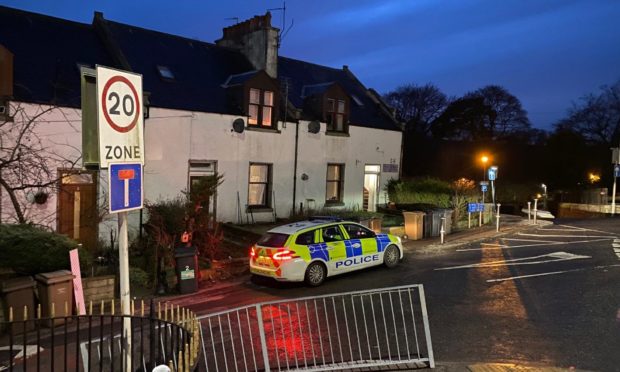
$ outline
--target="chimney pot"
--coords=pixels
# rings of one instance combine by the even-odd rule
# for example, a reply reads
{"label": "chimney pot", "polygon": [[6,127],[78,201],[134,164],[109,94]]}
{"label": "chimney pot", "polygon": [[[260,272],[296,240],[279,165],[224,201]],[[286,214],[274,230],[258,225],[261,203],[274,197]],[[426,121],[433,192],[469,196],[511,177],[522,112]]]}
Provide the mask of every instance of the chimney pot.
{"label": "chimney pot", "polygon": [[260,15],[228,27],[224,28],[222,38],[216,41],[217,45],[233,48],[242,52],[257,70],[265,70],[270,77],[277,78],[278,38],[279,30],[271,26],[271,13],[268,12],[264,15]]}

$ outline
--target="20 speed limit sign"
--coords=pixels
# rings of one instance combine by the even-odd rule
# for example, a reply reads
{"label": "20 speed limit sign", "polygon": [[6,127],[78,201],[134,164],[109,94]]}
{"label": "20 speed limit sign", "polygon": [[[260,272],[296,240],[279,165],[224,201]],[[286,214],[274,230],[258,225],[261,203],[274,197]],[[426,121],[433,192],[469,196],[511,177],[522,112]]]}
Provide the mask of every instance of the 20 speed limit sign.
{"label": "20 speed limit sign", "polygon": [[109,163],[129,162],[134,163],[144,163],[143,119],[142,106],[142,79],[141,75],[100,66],[97,66],[97,100],[100,168],[107,168]]}

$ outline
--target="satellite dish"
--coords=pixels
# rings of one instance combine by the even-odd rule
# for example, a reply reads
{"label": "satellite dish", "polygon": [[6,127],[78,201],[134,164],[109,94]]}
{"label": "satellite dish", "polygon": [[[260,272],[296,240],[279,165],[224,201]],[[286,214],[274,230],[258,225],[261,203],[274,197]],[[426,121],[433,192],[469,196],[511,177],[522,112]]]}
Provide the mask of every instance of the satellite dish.
{"label": "satellite dish", "polygon": [[234,120],[232,125],[233,129],[232,130],[237,133],[243,133],[245,128],[245,123],[243,119],[242,118],[238,118]]}
{"label": "satellite dish", "polygon": [[317,121],[311,121],[308,125],[308,130],[309,132],[314,134],[319,133],[320,129],[320,123]]}

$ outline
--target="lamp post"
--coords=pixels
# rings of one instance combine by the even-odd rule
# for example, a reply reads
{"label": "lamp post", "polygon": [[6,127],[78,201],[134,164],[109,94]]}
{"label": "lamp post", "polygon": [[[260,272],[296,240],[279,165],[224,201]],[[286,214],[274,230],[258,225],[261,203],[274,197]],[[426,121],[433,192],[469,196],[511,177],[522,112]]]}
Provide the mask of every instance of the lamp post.
{"label": "lamp post", "polygon": [[[486,181],[486,165],[489,159],[488,156],[484,155],[480,159],[483,164],[483,181]],[[485,193],[486,192],[482,191],[482,202],[484,205],[485,201]]]}
{"label": "lamp post", "polygon": [[543,193],[543,209],[547,210],[547,188],[546,184],[542,183],[541,186],[542,187],[544,192]]}

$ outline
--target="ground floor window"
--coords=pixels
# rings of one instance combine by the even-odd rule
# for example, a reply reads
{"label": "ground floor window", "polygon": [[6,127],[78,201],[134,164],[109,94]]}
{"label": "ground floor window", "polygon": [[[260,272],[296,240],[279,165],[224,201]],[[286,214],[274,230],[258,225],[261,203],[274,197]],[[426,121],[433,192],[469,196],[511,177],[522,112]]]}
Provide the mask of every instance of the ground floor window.
{"label": "ground floor window", "polygon": [[248,207],[259,208],[269,208],[271,203],[270,195],[272,184],[272,164],[256,163],[250,163],[249,174],[248,205]]}
{"label": "ground floor window", "polygon": [[190,194],[190,197],[196,193],[205,194],[210,194],[209,199],[201,199],[200,203],[204,209],[205,207],[214,219],[216,216],[217,204],[216,188],[218,183],[217,170],[217,161],[197,160],[189,160],[188,185],[188,190]]}
{"label": "ground floor window", "polygon": [[326,202],[331,203],[343,202],[344,173],[344,164],[328,164],[327,168],[326,189]]}

